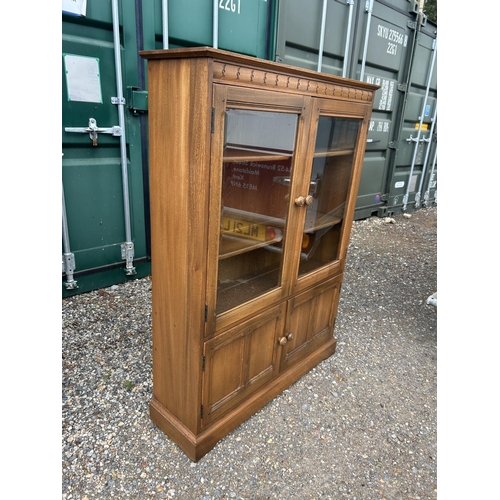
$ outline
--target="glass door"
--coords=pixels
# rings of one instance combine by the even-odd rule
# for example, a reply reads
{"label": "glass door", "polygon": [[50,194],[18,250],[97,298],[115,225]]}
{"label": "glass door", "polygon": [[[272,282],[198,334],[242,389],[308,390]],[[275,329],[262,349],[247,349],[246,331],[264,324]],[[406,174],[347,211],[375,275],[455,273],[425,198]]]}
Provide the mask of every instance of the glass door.
{"label": "glass door", "polygon": [[285,369],[305,358],[320,346],[325,346],[334,351],[333,327],[335,320],[342,277],[342,264],[349,231],[349,224],[345,224],[347,214],[352,214],[353,196],[351,192],[352,188],[353,169],[359,164],[359,155],[355,153],[362,119],[319,115],[313,121],[317,126],[310,136],[309,159],[300,181],[295,183],[292,195],[294,210],[302,215],[297,224],[296,248],[294,294],[289,300],[286,314],[285,333],[282,339],[282,355],[280,369]]}
{"label": "glass door", "polygon": [[303,195],[294,200],[296,205],[303,205],[306,209],[298,271],[299,278],[320,268],[331,264],[340,259],[342,236],[346,206],[350,189],[355,157],[355,149],[362,119],[329,116],[319,116],[309,185],[303,190]]}
{"label": "glass door", "polygon": [[288,207],[290,182],[299,116],[294,113],[228,108],[225,113],[220,220],[216,313],[220,314],[280,286],[282,269],[286,219]]}
{"label": "glass door", "polygon": [[304,162],[306,138],[310,120],[310,106],[306,106],[304,96],[214,84],[213,127],[211,146],[210,192],[207,273],[207,306],[206,337],[239,320],[259,313],[288,294],[291,283],[289,266],[292,259],[290,250],[296,231],[298,217],[296,211],[290,209],[294,174]]}

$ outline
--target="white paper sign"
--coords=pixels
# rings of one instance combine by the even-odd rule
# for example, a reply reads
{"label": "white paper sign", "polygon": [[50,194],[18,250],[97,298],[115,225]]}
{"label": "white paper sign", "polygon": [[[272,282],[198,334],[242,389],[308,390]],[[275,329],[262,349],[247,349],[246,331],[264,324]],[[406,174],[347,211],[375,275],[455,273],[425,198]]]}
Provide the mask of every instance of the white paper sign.
{"label": "white paper sign", "polygon": [[72,101],[91,102],[102,103],[102,99],[99,64],[99,59],[97,58],[67,54],[64,54],[64,59],[68,96],[68,100]]}
{"label": "white paper sign", "polygon": [[74,14],[82,16],[86,16],[87,0],[62,0],[62,8],[63,12]]}

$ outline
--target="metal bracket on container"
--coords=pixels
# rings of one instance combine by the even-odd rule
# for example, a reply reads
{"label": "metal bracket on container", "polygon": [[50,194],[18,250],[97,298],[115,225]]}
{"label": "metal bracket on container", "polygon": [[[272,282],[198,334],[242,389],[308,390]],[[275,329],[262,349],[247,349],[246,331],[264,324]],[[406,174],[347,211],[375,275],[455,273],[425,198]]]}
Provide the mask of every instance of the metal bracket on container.
{"label": "metal bracket on container", "polygon": [[117,105],[125,105],[126,103],[126,102],[125,98],[121,97],[111,97],[111,103]]}
{"label": "metal bracket on container", "polygon": [[406,194],[403,197],[403,204],[402,211],[406,211],[406,207],[408,202],[409,196],[410,195]]}
{"label": "metal bracket on container", "polygon": [[127,89],[127,108],[135,115],[149,111],[148,110],[148,92],[140,89],[137,87],[128,86]]}
{"label": "metal bracket on container", "polygon": [[408,11],[417,14],[419,11],[420,6],[418,1],[414,0],[409,0],[410,6],[409,4]]}
{"label": "metal bracket on container", "polygon": [[102,128],[97,126],[97,121],[93,118],[89,118],[89,123],[87,128],[79,127],[65,127],[65,132],[89,133],[89,136],[93,143],[93,147],[98,145],[98,133],[110,134],[114,136],[122,136],[122,128],[119,126],[114,126],[106,128]]}
{"label": "metal bracket on container", "polygon": [[418,137],[413,138],[411,134],[406,140],[406,142],[410,143],[413,142],[425,142],[429,143],[431,139],[423,137],[419,139]]}
{"label": "metal bracket on container", "polygon": [[64,253],[62,256],[62,271],[66,274],[68,278],[66,282],[64,283],[67,290],[72,290],[78,288],[77,283],[73,278],[73,273],[76,267],[75,262],[75,258],[73,253]]}
{"label": "metal bracket on container", "polygon": [[125,242],[121,244],[121,258],[126,261],[126,266],[125,271],[126,275],[136,275],[136,270],[133,265],[134,251],[134,242]]}
{"label": "metal bracket on container", "polygon": [[421,195],[420,192],[416,192],[415,195],[415,208],[419,208],[420,206]]}

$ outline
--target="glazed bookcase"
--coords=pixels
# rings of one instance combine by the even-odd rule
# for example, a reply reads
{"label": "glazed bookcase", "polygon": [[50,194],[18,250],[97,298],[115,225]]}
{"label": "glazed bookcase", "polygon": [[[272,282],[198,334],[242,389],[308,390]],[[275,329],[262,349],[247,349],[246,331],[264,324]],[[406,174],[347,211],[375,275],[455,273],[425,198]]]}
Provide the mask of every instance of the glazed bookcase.
{"label": "glazed bookcase", "polygon": [[335,352],[334,326],[369,123],[376,86],[215,49],[205,47],[140,52],[148,61],[152,268],[153,362],[153,395],[150,405],[151,419],[194,461],[198,461],[229,433],[312,368]]}

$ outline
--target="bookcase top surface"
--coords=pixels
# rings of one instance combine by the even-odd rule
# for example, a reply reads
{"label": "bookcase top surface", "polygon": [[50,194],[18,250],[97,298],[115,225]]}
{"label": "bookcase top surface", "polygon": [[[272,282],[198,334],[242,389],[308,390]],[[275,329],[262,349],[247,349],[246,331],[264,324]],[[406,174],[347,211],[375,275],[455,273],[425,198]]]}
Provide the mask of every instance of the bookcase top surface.
{"label": "bookcase top surface", "polygon": [[197,47],[170,49],[163,49],[144,51],[139,52],[140,56],[149,61],[176,59],[186,59],[205,58],[224,63],[235,65],[239,65],[272,72],[292,75],[332,84],[338,84],[368,91],[374,92],[380,88],[379,86],[360,81],[289,65],[245,55],[225,50],[212,48],[213,47]]}

